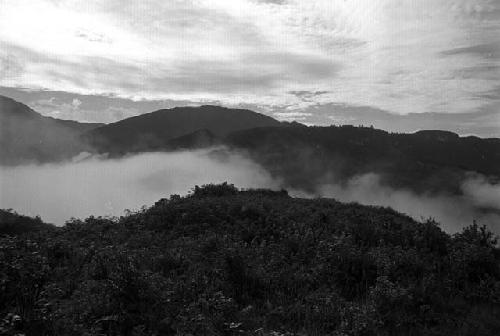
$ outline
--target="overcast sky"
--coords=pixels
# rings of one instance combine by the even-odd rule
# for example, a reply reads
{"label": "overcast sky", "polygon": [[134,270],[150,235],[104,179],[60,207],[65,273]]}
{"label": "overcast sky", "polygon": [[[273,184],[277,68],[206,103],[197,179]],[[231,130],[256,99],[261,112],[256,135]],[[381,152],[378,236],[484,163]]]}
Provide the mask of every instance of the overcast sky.
{"label": "overcast sky", "polygon": [[298,120],[309,124],[352,123],[372,123],[384,127],[405,130],[421,127],[418,120],[452,130],[488,136],[500,136],[500,0],[222,0],[105,0],[0,0],[0,94],[13,96],[45,114],[68,119],[109,122],[156,108],[205,103],[249,107],[284,120]]}

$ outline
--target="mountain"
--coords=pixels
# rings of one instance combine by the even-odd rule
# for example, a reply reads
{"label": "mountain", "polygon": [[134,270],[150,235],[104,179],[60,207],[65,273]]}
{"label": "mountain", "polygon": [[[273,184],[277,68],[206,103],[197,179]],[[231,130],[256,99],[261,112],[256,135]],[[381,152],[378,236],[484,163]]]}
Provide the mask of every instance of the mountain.
{"label": "mountain", "polygon": [[482,174],[496,182],[500,179],[500,139],[483,139],[476,137],[461,137],[452,132],[437,130],[424,130],[411,134],[401,134],[365,127],[342,126],[338,127],[310,127],[297,123],[281,123],[269,117],[247,110],[237,110],[214,106],[176,108],[158,111],[130,118],[94,129],[82,135],[97,152],[118,156],[136,152],[155,151],[167,151],[208,147],[217,144],[225,145],[237,151],[244,151],[276,177],[284,180],[286,186],[312,191],[319,185],[334,181],[346,183],[355,176],[371,173],[379,175],[383,184],[397,188],[410,189],[419,193],[443,193],[460,194],[462,181],[472,172]]}
{"label": "mountain", "polygon": [[210,131],[206,129],[202,129],[196,131],[192,133],[168,140],[165,147],[169,150],[195,149],[204,148],[210,147],[215,145],[220,144],[220,139],[216,136]]}
{"label": "mountain", "polygon": [[308,127],[298,124],[294,127],[250,129],[232,133],[225,139],[225,143],[233,148],[246,151],[251,157],[274,175],[283,178],[289,186],[312,191],[317,186],[333,181],[346,182],[354,176],[370,173],[380,174],[383,184],[398,188],[408,188],[420,193],[447,192],[458,195],[461,191],[460,185],[469,173],[474,172],[490,177],[496,181],[500,181],[500,139],[483,139],[475,137],[460,137],[452,132],[442,131],[422,131],[411,134],[397,134],[366,127],[341,126],[321,127]]}
{"label": "mountain", "polygon": [[64,335],[405,335],[499,335],[500,252],[490,231],[474,224],[452,236],[444,233],[434,221],[417,222],[388,208],[343,204],[330,199],[303,199],[289,197],[285,191],[257,190],[240,191],[230,184],[198,186],[186,198],[175,195],[159,201],[150,208],[114,219],[92,217],[68,222],[64,227],[21,235],[0,237],[1,273],[0,302],[0,331],[2,335]]}
{"label": "mountain", "polygon": [[154,151],[169,151],[202,148],[218,145],[224,145],[237,151],[243,151],[275,176],[284,181],[286,186],[313,192],[317,186],[327,183],[346,183],[356,176],[373,173],[380,177],[381,183],[395,188],[410,189],[419,193],[448,193],[458,195],[462,192],[461,185],[470,173],[477,173],[485,176],[493,183],[500,181],[500,139],[483,139],[473,136],[461,137],[452,132],[439,130],[424,130],[411,134],[391,133],[373,128],[348,126],[310,127],[297,123],[282,123],[270,117],[245,109],[231,109],[215,106],[183,107],[161,110],[122,120],[108,125],[96,124],[87,124],[44,117],[24,105],[2,96],[0,100],[1,135],[0,142],[0,163],[13,164],[31,161],[43,162],[56,161],[77,155],[81,151],[108,153],[112,158],[131,153]]}
{"label": "mountain", "polygon": [[196,107],[179,107],[161,110],[133,117],[97,128],[86,133],[83,138],[99,152],[114,155],[119,155],[134,152],[161,150],[168,148],[169,141],[202,130],[206,130],[216,137],[223,137],[234,131],[258,127],[281,126],[280,122],[270,117],[246,109],[232,109],[216,106],[204,106]]}
{"label": "mountain", "polygon": [[80,123],[75,121],[61,120],[43,116],[33,110],[25,105],[7,97],[0,96],[0,164],[17,164],[31,162],[46,162],[60,160],[78,154],[79,150],[82,149],[82,144],[78,137],[82,133],[102,125],[95,123]]}

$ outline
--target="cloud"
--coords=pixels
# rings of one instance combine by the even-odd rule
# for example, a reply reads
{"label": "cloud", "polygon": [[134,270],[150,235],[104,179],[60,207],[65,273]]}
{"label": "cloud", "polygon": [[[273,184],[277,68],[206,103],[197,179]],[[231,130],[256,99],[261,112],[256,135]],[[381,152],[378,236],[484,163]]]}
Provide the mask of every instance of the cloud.
{"label": "cloud", "polygon": [[476,45],[465,47],[451,49],[443,51],[441,54],[446,56],[463,55],[470,55],[477,56],[488,59],[500,59],[500,43],[492,43],[490,44],[484,44]]}
{"label": "cloud", "polygon": [[[44,98],[27,102],[29,106],[39,113],[43,115],[65,120],[76,120],[84,122],[112,122],[135,116],[139,114],[139,109],[132,106],[136,105],[131,101],[129,107],[110,105],[99,105],[98,109],[94,108],[95,105],[84,96],[80,98],[72,98],[68,96],[57,97],[53,96],[48,99]],[[110,98],[111,102],[114,100]]]}
{"label": "cloud", "polygon": [[73,102],[71,103],[74,109],[78,109],[79,107],[82,103],[79,99],[75,98],[71,101]]}
{"label": "cloud", "polygon": [[[0,85],[85,94],[105,94],[125,98],[159,100],[217,101],[227,104],[254,104],[264,106],[304,106],[304,99],[316,104],[336,103],[358,106],[369,106],[399,114],[430,112],[457,113],[476,111],[494,102],[494,98],[484,95],[499,85],[498,60],[500,5],[494,0],[455,0],[407,2],[392,0],[370,1],[319,0],[312,2],[291,0],[287,1],[221,0],[157,1],[53,1],[3,0],[0,15]],[[292,92],[326,92],[305,97]]]}
{"label": "cloud", "polygon": [[[44,220],[61,225],[72,216],[80,218],[92,215],[121,215],[125,209],[137,209],[144,205],[150,206],[159,199],[174,194],[185,194],[195,185],[226,182],[232,183],[241,188],[289,188],[278,178],[272,177],[270,173],[244,155],[220,147],[205,150],[165,153],[152,153],[136,155],[121,159],[108,159],[83,153],[69,163],[0,167],[0,208],[12,208],[21,213],[31,215],[40,215]],[[474,220],[489,226],[495,232],[500,234],[500,184],[489,181],[484,176],[472,175],[462,184],[463,196],[416,194],[408,190],[391,188],[381,183],[380,175],[370,173],[354,177],[343,184],[330,177],[313,187],[314,192],[289,189],[291,195],[302,197],[329,197],[345,202],[356,202],[367,205],[388,206],[417,220],[435,218],[447,232],[456,232]]]}
{"label": "cloud", "polygon": [[[22,88],[17,88],[0,87],[0,94],[9,97],[26,104],[36,111],[47,116],[55,116],[54,111],[59,111],[57,118],[91,122],[102,122],[106,123],[113,122],[126,118],[164,108],[171,108],[177,106],[201,105],[205,103],[214,105],[219,103],[215,101],[209,101],[205,102],[184,100],[135,100],[119,98],[111,95],[85,95],[60,91],[38,90],[33,90]],[[82,103],[75,110],[73,101],[76,99]]]}
{"label": "cloud", "polygon": [[[4,54],[0,53],[0,78],[6,78],[19,76],[23,71],[23,65],[16,58],[13,54],[5,53]],[[0,45],[1,47],[1,42]]]}
{"label": "cloud", "polygon": [[[394,114],[387,111],[368,106],[356,106],[344,104],[314,104],[307,106],[303,106],[297,109],[293,108],[284,112],[278,109],[273,115],[277,118],[283,120],[296,120],[310,124],[327,126],[343,124],[372,126],[389,131],[410,133],[425,129],[442,129],[449,130],[461,135],[475,135],[483,137],[500,137],[500,102],[487,105],[473,112],[463,113],[412,113],[405,115]],[[491,91],[491,95],[496,94]]]}
{"label": "cloud", "polygon": [[81,29],[76,31],[75,35],[80,38],[82,38],[86,40],[91,42],[106,43],[111,44],[113,41],[105,35],[101,33],[94,32],[90,30],[86,29]]}
{"label": "cloud", "polygon": [[[472,79],[491,80],[496,82],[500,73],[500,65],[478,65],[474,66],[466,66],[453,72],[450,77],[450,79],[466,79],[464,80]],[[485,98],[490,98],[490,97],[486,97],[484,93],[482,93],[479,95]],[[492,100],[498,99],[498,97],[491,97]]]}
{"label": "cloud", "polygon": [[[412,217],[417,220],[425,220],[431,218],[439,222],[444,230],[452,233],[460,231],[464,227],[471,224],[475,220],[482,225],[487,225],[495,234],[500,234],[500,203],[498,203],[500,186],[487,183],[482,177],[464,181],[464,190],[466,194],[465,197],[441,195],[417,195],[407,190],[401,189],[394,189],[381,184],[379,175],[371,173],[353,177],[348,183],[344,185],[329,183],[318,187],[316,194],[325,197],[332,197],[344,202],[356,202],[367,205],[387,206]],[[475,207],[487,205],[493,209],[489,212],[481,211]],[[495,202],[493,197],[497,197]]]}
{"label": "cloud", "polygon": [[330,93],[327,91],[291,91],[287,93],[297,96],[300,98],[305,101],[309,100],[313,100],[315,96],[316,97],[325,94]]}
{"label": "cloud", "polygon": [[282,5],[286,3],[288,1],[286,0],[255,0],[258,2],[272,4],[278,5]]}
{"label": "cloud", "polygon": [[63,101],[53,96],[47,99],[40,99],[32,102],[31,106],[34,110],[47,116],[48,116],[60,119],[71,119],[76,114],[80,114],[79,108],[82,103],[79,99],[75,98],[69,101]]}
{"label": "cloud", "polygon": [[307,123],[307,119],[312,116],[312,113],[294,111],[292,112],[278,112],[274,113],[274,116],[278,119],[284,121],[302,121],[300,122],[306,121]]}
{"label": "cloud", "polygon": [[[340,67],[325,57],[302,55],[296,52],[279,52],[265,51],[258,53],[253,52],[241,56],[232,62],[222,61],[215,58],[202,60],[193,59],[173,62],[167,67],[160,63],[151,62],[145,65],[139,62],[129,62],[101,57],[80,56],[64,59],[54,56],[42,54],[13,45],[6,45],[6,49],[19,54],[30,66],[36,74],[23,78],[5,78],[6,85],[16,83],[20,86],[85,94],[103,94],[135,99],[161,99],[210,101],[217,100],[229,104],[240,103],[242,95],[253,97],[260,95],[266,100],[266,93],[280,88],[282,84],[294,78],[304,82],[312,82],[334,76]],[[263,98],[252,100],[253,104]],[[92,83],[91,90],[85,87]]]}
{"label": "cloud", "polygon": [[466,196],[470,198],[475,205],[481,207],[485,207],[500,210],[500,183],[493,183],[489,181],[483,176],[473,176],[464,182],[462,187]]}
{"label": "cloud", "polygon": [[118,160],[106,160],[94,157],[71,163],[21,166],[10,168],[0,166],[0,208],[12,208],[23,214],[39,215],[46,221],[61,225],[71,217],[83,218],[92,215],[122,215],[125,209],[138,209],[143,205],[149,206],[161,198],[168,197],[172,194],[186,194],[193,186],[208,183],[221,183],[226,181],[235,184],[239,187],[261,187],[272,188],[276,182],[259,166],[239,154],[215,151],[194,151],[189,152],[144,154]]}

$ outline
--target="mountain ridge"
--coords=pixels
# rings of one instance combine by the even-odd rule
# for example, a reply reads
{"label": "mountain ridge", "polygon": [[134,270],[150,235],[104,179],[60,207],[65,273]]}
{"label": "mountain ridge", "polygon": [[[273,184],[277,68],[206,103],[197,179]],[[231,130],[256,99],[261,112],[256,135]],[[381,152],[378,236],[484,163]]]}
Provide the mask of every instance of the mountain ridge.
{"label": "mountain ridge", "polygon": [[[346,126],[315,127],[260,128],[235,132],[227,137],[226,143],[249,154],[251,158],[275,175],[284,177],[292,187],[303,188],[311,190],[316,186],[325,183],[329,175],[338,181],[348,181],[353,177],[369,173],[376,173],[380,175],[383,183],[396,188],[408,188],[419,193],[444,191],[454,194],[461,194],[461,183],[469,172],[476,172],[500,180],[500,140],[484,139],[454,135],[447,131],[439,131],[436,139],[436,131],[431,131],[432,137],[427,131],[408,134],[391,133],[367,127]],[[442,133],[446,135],[446,141],[441,140]]]}
{"label": "mountain ridge", "polygon": [[163,109],[125,119],[120,121],[102,126],[86,133],[82,136],[88,143],[100,152],[116,152],[120,154],[160,149],[173,139],[204,129],[208,130],[216,136],[221,137],[238,130],[266,126],[282,126],[280,122],[268,116],[245,109],[233,109],[211,105],[203,105],[198,107],[177,107],[170,109]]}
{"label": "mountain ridge", "polygon": [[83,133],[102,124],[96,123],[82,123],[71,120],[62,120],[41,115],[26,105],[4,96],[0,96],[0,164],[7,164],[11,165],[34,162],[42,163],[60,160],[71,157],[76,152],[83,149],[82,143],[78,138],[79,134]]}
{"label": "mountain ridge", "polygon": [[[312,191],[317,185],[332,179],[346,184],[352,177],[374,172],[379,175],[383,184],[400,189],[410,189],[419,193],[442,193],[461,194],[461,184],[471,172],[481,174],[497,183],[500,179],[500,139],[463,136],[444,130],[423,130],[412,133],[392,133],[370,127],[356,127],[349,125],[324,127],[280,122],[268,116],[244,109],[233,109],[211,105],[180,107],[159,110],[105,125],[89,125],[43,117],[28,107],[9,99],[10,104],[18,108],[20,115],[27,115],[32,117],[11,118],[10,123],[2,123],[2,131],[0,149],[3,153],[0,163],[22,163],[30,160],[40,162],[52,162],[70,158],[84,151],[118,157],[141,152],[188,150],[220,145],[245,153],[274,176],[284,180],[287,186]],[[32,138],[35,131],[45,130],[40,125],[50,125],[42,135]],[[26,137],[25,143],[15,144],[19,135]],[[0,117],[7,113],[0,110]]]}

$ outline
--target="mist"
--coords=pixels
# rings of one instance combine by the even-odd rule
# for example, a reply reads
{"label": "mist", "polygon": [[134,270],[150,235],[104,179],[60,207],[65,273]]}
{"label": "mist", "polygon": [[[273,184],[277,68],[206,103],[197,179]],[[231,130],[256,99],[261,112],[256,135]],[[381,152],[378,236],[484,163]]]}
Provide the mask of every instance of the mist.
{"label": "mist", "polygon": [[143,154],[121,159],[106,159],[102,157],[91,157],[81,160],[82,156],[78,157],[79,161],[59,164],[28,165],[13,167],[0,167],[0,208],[11,208],[19,213],[32,216],[38,215],[45,221],[61,226],[72,217],[83,218],[90,216],[118,216],[123,214],[125,209],[136,210],[144,205],[149,206],[161,198],[168,197],[172,194],[186,194],[196,185],[227,182],[242,188],[258,187],[275,188],[277,183],[265,170],[239,154],[220,149],[209,150]]}
{"label": "mist", "polygon": [[381,179],[379,175],[372,173],[357,176],[349,180],[347,184],[327,183],[317,187],[317,196],[331,197],[344,202],[356,202],[366,205],[388,206],[419,221],[424,221],[428,219],[433,219],[440,223],[442,229],[451,233],[458,232],[464,227],[471,224],[475,221],[479,224],[488,226],[495,234],[500,234],[500,186],[489,183],[486,178],[479,175],[472,176],[463,182],[462,187],[463,195],[459,196],[453,195],[420,195],[406,189],[394,189],[380,183]]}
{"label": "mist", "polygon": [[494,184],[489,181],[484,177],[480,175],[470,175],[472,176],[463,183],[462,188],[465,194],[476,206],[481,207],[492,208],[500,211],[500,184]]}
{"label": "mist", "polygon": [[431,218],[437,221],[445,231],[453,233],[470,224],[475,220],[480,224],[485,224],[495,233],[500,234],[500,185],[491,183],[484,176],[472,175],[462,184],[463,196],[443,195],[418,195],[409,190],[395,189],[382,184],[379,176],[373,173],[357,176],[342,184],[332,179],[325,179],[325,183],[317,186],[314,194],[291,188],[278,179],[272,177],[266,170],[244,155],[222,147],[193,151],[142,154],[120,159],[111,159],[101,156],[78,155],[73,162],[37,165],[33,164],[14,167],[0,167],[0,208],[11,208],[19,213],[32,216],[38,215],[46,222],[62,225],[71,218],[84,218],[90,216],[122,216],[125,209],[137,210],[144,206],[150,206],[160,199],[175,194],[185,195],[196,185],[227,182],[241,188],[287,188],[292,196],[305,197],[329,197],[344,202],[356,202],[367,205],[387,206],[421,221]]}

